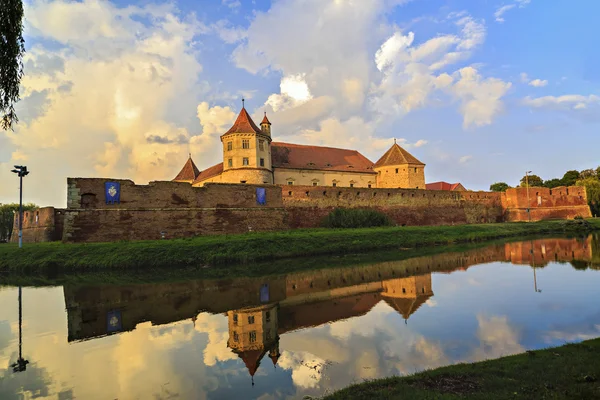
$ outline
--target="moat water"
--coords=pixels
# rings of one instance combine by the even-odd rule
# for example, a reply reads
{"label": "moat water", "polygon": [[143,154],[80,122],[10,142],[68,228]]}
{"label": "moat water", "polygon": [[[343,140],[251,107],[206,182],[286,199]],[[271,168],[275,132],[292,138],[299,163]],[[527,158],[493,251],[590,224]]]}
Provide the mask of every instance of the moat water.
{"label": "moat water", "polygon": [[[366,379],[406,374],[455,363],[478,361],[600,336],[600,239],[591,237],[584,239],[537,239],[396,260],[358,262],[333,268],[275,276],[212,280],[187,279],[145,284],[67,284],[49,287],[16,287],[0,285],[0,399],[46,398],[68,399],[300,399],[307,395],[318,396]],[[19,359],[19,328],[22,332],[21,355],[28,363],[15,372],[12,365]],[[23,318],[19,323],[19,297]]]}

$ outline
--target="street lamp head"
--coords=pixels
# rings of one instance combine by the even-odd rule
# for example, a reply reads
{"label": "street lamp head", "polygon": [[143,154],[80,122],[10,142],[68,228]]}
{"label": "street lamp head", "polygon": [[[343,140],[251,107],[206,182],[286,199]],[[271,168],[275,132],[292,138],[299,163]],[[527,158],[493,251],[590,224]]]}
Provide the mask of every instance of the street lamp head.
{"label": "street lamp head", "polygon": [[11,172],[19,174],[18,173],[20,172],[18,170],[14,169],[12,170],[11,171]]}

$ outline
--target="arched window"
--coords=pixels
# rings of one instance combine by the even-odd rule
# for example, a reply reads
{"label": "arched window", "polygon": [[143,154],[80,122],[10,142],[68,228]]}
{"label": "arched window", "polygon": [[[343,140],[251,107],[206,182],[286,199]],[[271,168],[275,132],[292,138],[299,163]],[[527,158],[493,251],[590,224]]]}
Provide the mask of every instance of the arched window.
{"label": "arched window", "polygon": [[96,194],[92,193],[85,193],[81,195],[81,207],[85,209],[94,208],[96,208],[97,202]]}

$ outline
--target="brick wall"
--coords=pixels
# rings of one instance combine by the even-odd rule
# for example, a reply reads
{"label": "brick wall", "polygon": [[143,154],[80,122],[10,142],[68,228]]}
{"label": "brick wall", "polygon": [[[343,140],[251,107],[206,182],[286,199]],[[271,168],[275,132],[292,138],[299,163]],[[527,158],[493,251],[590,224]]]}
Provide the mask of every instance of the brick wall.
{"label": "brick wall", "polygon": [[418,189],[384,189],[342,188],[298,186],[284,186],[282,190],[282,200],[288,215],[288,224],[293,228],[316,227],[329,212],[338,207],[357,208],[374,208],[388,215],[399,225],[449,225],[453,224],[501,222],[503,217],[501,193],[473,192],[430,191]]}
{"label": "brick wall", "polygon": [[[505,209],[505,220],[509,222],[520,221],[527,221],[530,217],[532,221],[552,219],[572,219],[578,216],[586,218],[592,216],[587,201],[586,191],[584,187],[573,186],[575,187],[559,187],[552,189],[536,187],[526,188],[512,188],[507,190],[503,197],[502,202]],[[530,213],[526,212],[529,206]]]}
{"label": "brick wall", "polygon": [[[64,210],[56,209],[53,207],[46,207],[23,212],[23,242],[27,243],[44,242],[61,240],[62,236],[62,229],[64,214]],[[13,233],[11,237],[11,242],[18,243],[18,235],[19,229],[18,214],[16,214],[13,227]]]}
{"label": "brick wall", "polygon": [[[376,209],[388,215],[397,225],[445,225],[528,220],[527,204],[531,206],[531,220],[573,218],[577,216],[589,217],[590,213],[584,188],[576,187],[550,189],[530,187],[529,204],[525,188],[510,189],[505,193],[457,191],[431,191],[420,189],[401,189],[258,185],[208,183],[202,187],[194,187],[187,183],[175,182],[152,182],[147,185],[135,185],[132,181],[89,178],[68,178],[68,208],[55,215],[49,211],[30,232],[31,241],[55,240],[61,236],[64,241],[87,242],[126,240],[147,240],[213,234],[240,233],[250,231],[274,231],[295,228],[318,227],[329,212],[338,207],[365,208]],[[107,181],[120,182],[121,191],[119,204],[106,204],[104,186]],[[257,204],[256,190],[259,186],[266,189],[266,205]]]}

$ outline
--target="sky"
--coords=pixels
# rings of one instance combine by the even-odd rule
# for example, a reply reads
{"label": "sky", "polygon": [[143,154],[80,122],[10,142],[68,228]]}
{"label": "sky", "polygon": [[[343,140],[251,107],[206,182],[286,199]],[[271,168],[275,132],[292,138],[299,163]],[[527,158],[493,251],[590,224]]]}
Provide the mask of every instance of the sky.
{"label": "sky", "polygon": [[41,205],[66,206],[66,177],[97,177],[130,179],[139,184],[174,178],[190,154],[201,170],[222,161],[220,136],[230,127],[241,107],[241,98],[256,121],[266,111],[272,123],[273,140],[356,149],[375,162],[392,144],[394,139],[425,164],[426,181],[460,182],[470,190],[487,190],[490,184],[501,180],[515,186],[527,170],[546,179],[561,177],[566,170],[594,168],[600,165],[600,54],[594,41],[600,34],[595,17],[600,11],[600,2],[548,0],[286,0],[262,1],[224,0],[179,2],[26,0],[25,5],[25,70],[17,112],[21,120],[13,131],[0,131],[0,203],[18,201],[18,178],[10,172],[14,164],[26,164],[31,172],[25,179],[23,200]]}

